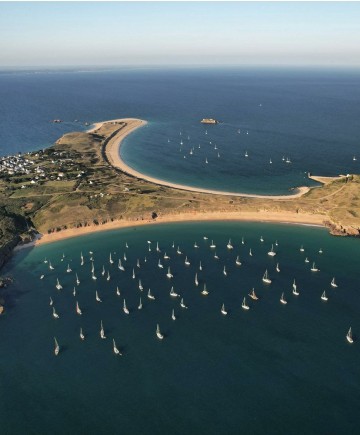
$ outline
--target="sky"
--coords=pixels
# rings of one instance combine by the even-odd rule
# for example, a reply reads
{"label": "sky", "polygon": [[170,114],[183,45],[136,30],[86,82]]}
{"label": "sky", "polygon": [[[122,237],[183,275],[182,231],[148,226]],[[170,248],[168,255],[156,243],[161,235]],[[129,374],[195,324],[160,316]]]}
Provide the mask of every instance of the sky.
{"label": "sky", "polygon": [[360,3],[356,2],[0,2],[0,67],[68,66],[189,65],[296,66],[321,66],[360,67]]}

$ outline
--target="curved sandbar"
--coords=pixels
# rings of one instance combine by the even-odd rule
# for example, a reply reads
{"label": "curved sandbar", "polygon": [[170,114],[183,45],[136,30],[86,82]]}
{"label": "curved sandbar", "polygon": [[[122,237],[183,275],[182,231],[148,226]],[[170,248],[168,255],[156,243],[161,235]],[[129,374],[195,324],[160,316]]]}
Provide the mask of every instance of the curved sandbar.
{"label": "curved sandbar", "polygon": [[165,186],[176,189],[199,193],[223,195],[241,197],[269,199],[279,200],[284,199],[286,200],[299,198],[310,190],[310,188],[304,186],[294,189],[295,193],[287,195],[261,195],[222,191],[195,187],[174,183],[147,175],[139,172],[128,165],[121,159],[120,152],[121,143],[125,137],[138,128],[144,126],[147,122],[143,120],[131,118],[125,118],[111,121],[105,121],[101,123],[97,123],[91,131],[94,131],[99,128],[104,124],[110,122],[126,122],[126,126],[121,129],[108,143],[105,150],[107,158],[111,165],[127,174],[146,181],[159,185]]}

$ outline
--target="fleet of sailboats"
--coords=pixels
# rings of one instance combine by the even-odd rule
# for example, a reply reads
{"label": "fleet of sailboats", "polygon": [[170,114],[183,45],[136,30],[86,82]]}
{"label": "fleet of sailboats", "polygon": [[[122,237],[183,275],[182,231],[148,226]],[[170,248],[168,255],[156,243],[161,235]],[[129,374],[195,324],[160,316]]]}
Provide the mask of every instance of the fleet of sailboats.
{"label": "fleet of sailboats", "polygon": [[[202,278],[203,265],[200,259],[199,266],[195,272],[194,283],[197,288],[199,285],[199,273]],[[180,308],[189,308],[185,305],[184,298],[175,292],[173,285],[170,290],[170,296],[176,298],[181,298],[180,303]],[[52,316],[56,319],[60,318],[54,306],[54,300],[51,296],[48,303],[52,308]],[[93,254],[90,250],[91,277],[95,280],[95,267]],[[105,267],[103,264],[101,274],[104,280],[110,281],[110,270],[106,271]],[[223,275],[227,277],[228,271],[228,257],[230,253],[225,256],[226,264],[221,265]],[[271,245],[271,249],[266,253],[273,258],[277,254],[273,246],[279,246],[277,241]],[[270,284],[272,281],[269,276],[268,269],[266,269],[262,279],[263,283]],[[260,299],[256,294],[253,287],[248,295],[252,301],[256,301]],[[345,337],[348,342],[353,344],[354,340],[351,327]],[[298,297],[299,291],[295,279],[292,284],[292,294]],[[75,303],[75,310],[77,315],[82,316],[83,314],[78,299]],[[246,297],[243,296],[241,307],[244,310],[248,310],[252,307],[246,303]],[[320,299],[325,302],[329,300],[326,290],[322,291]],[[209,293],[205,282],[203,288],[199,293],[206,297]],[[280,299],[281,304],[285,305],[289,303],[285,298],[285,293],[282,291]],[[106,338],[102,321],[101,320],[100,336],[102,340]],[[54,354],[59,355],[60,347],[54,336],[55,345]],[[230,251],[235,250],[230,238],[225,247]],[[113,337],[113,350],[116,355],[121,355]],[[164,336],[160,331],[159,325],[157,325],[156,334],[158,338],[162,340]],[[73,272],[70,266],[72,260],[70,259],[65,270],[66,274]],[[333,289],[338,287],[334,276],[329,284]],[[59,278],[56,278],[56,289],[60,290],[64,288],[60,283]],[[188,255],[185,255],[184,265],[188,267],[191,266]],[[311,272],[319,272],[314,260],[312,262]],[[242,264],[240,260],[240,255],[236,254],[235,263],[238,267]],[[122,265],[122,260],[118,257],[118,268],[125,272],[125,268]],[[125,314],[129,314],[125,299],[123,299],[123,310]],[[168,264],[166,276],[170,278],[174,277]],[[155,301],[155,297],[149,288],[147,298]],[[223,302],[221,309],[221,313],[225,316],[228,312]],[[138,290],[143,291],[142,279],[138,279]],[[97,302],[102,302],[97,289],[95,292],[95,298]],[[216,249],[216,244],[214,240],[211,240],[211,244],[207,245],[212,249]],[[50,269],[54,269],[50,260],[46,259],[42,262],[48,264]],[[77,272],[75,272],[76,285],[80,286],[80,280]],[[171,320],[176,320],[175,310],[172,307],[171,316]],[[141,269],[140,258],[136,258],[136,268]],[[143,306],[141,297],[139,298],[138,310],[142,310]],[[85,259],[82,253],[80,255],[81,265],[85,265]],[[85,336],[82,328],[80,328],[80,339],[84,340]],[[114,260],[110,251],[109,258],[109,263],[113,264]],[[164,268],[159,257],[157,263],[159,268]],[[165,253],[162,258],[165,260],[170,260],[170,256]],[[116,295],[120,296],[121,292],[118,286],[116,286]],[[158,241],[156,244],[156,252],[161,253]],[[194,241],[193,248],[198,249],[201,247]],[[72,291],[74,298],[77,294],[75,286]],[[279,263],[276,263],[276,271],[280,272]],[[219,260],[219,256],[213,250],[215,259]],[[132,268],[132,277],[135,278],[135,268]],[[181,255],[180,247],[177,246],[176,252]],[[123,261],[128,261],[125,252],[123,256]],[[241,245],[245,244],[244,237],[241,237]],[[299,251],[304,252],[304,248],[302,244]],[[264,242],[264,238],[261,235],[260,242]],[[249,253],[252,257],[252,251],[249,247]],[[175,250],[175,242],[171,245]],[[209,240],[204,235],[204,241]],[[309,262],[307,256],[304,262]],[[144,263],[148,262],[145,256]],[[320,248],[319,253],[324,252]],[[64,254],[61,261],[65,259]],[[41,280],[44,276],[45,275],[41,275]]]}

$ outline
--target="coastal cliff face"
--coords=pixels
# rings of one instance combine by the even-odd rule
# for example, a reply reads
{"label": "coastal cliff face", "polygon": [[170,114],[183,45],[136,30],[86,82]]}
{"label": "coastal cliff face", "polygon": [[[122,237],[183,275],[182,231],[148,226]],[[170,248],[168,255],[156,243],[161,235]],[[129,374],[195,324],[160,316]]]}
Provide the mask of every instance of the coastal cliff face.
{"label": "coastal cliff face", "polygon": [[25,217],[15,213],[8,211],[5,206],[0,207],[0,269],[11,255],[14,248],[18,243],[22,240],[21,235],[27,232],[27,225]]}

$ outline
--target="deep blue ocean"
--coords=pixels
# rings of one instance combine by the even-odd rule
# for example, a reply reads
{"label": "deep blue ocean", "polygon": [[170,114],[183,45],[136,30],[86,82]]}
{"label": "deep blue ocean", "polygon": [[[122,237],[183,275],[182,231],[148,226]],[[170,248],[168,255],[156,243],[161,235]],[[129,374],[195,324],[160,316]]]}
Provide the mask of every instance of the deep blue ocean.
{"label": "deep blue ocean", "polygon": [[[285,194],[293,187],[309,184],[307,172],[324,175],[334,175],[357,172],[360,164],[360,71],[252,70],[220,69],[176,70],[137,69],[124,71],[0,73],[0,154],[6,154],[49,146],[65,132],[83,129],[83,124],[123,117],[138,117],[149,121],[149,125],[126,138],[121,154],[131,166],[150,175],[184,184],[246,193]],[[199,122],[204,117],[213,117],[221,121],[219,125],[206,127]],[[65,122],[55,125],[49,121],[60,118]],[[285,163],[287,157],[292,163]]]}
{"label": "deep blue ocean", "polygon": [[[324,228],[278,224],[225,222],[154,225],[103,232],[18,251],[0,273],[14,277],[14,282],[6,291],[5,313],[0,318],[0,433],[9,434],[95,434],[205,434],[330,435],[359,433],[360,379],[360,297],[360,247],[358,239],[333,237]],[[307,171],[327,176],[360,171],[360,73],[347,71],[157,70],[133,70],[93,72],[5,72],[0,74],[0,154],[5,155],[47,147],[66,132],[85,129],[85,123],[124,117],[146,118],[148,125],[127,137],[122,148],[123,158],[132,166],[151,175],[186,184],[248,193],[285,194],[291,187],[308,184]],[[222,123],[206,128],[198,122],[204,117],[216,117]],[[180,308],[179,299],[169,296],[171,285],[183,297],[188,309]],[[115,356],[111,348],[113,338],[124,356]],[[344,336],[352,326],[354,343],[349,345]],[[165,337],[161,342],[154,333],[158,322]],[[266,269],[273,283],[266,285],[261,279]],[[252,301],[247,295],[253,287],[260,300]],[[54,336],[60,344],[60,355],[54,356]],[[104,324],[106,340],[99,339],[100,321]],[[53,318],[50,296],[60,317]],[[122,310],[124,297],[131,314],[127,315]],[[80,317],[74,310],[77,300],[83,313]],[[291,293],[295,278],[300,295]],[[251,310],[240,308],[244,296]],[[97,281],[91,278],[91,256]],[[229,313],[225,316],[219,312],[223,303]],[[79,339],[80,326],[86,335],[84,342]],[[168,265],[174,277],[169,281],[166,275]],[[200,295],[205,283],[210,295]],[[277,256],[266,255],[273,245]],[[126,270],[122,272],[117,265],[120,258]],[[309,271],[314,261],[320,272]],[[156,300],[146,297],[149,287]],[[64,289],[55,289],[57,277]],[[50,121],[59,118],[65,121],[56,125]],[[279,303],[282,292],[288,304]],[[144,289],[141,293],[137,285],[140,278]],[[230,237],[234,250],[226,249]],[[339,287],[329,285],[334,276]],[[329,301],[319,299],[324,290]],[[84,257],[84,266],[79,265],[81,251]],[[96,290],[103,302],[95,300]],[[197,272],[200,286],[194,285]],[[144,307],[138,310],[140,296]],[[170,319],[173,308],[177,319]],[[241,266],[234,263],[238,254]],[[217,247],[210,249],[211,239]]]}

